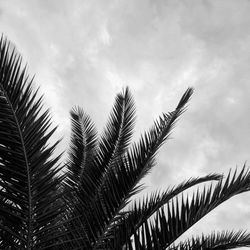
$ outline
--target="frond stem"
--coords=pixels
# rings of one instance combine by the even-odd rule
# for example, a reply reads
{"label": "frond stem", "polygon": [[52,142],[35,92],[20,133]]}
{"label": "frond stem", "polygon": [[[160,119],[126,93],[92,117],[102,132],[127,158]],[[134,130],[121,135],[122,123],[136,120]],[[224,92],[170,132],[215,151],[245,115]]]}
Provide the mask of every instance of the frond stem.
{"label": "frond stem", "polygon": [[20,138],[21,143],[23,151],[26,168],[27,174],[28,195],[28,202],[29,206],[28,211],[28,227],[27,243],[27,248],[28,250],[31,249],[31,237],[32,227],[31,223],[32,219],[31,213],[32,215],[31,206],[32,208],[31,190],[31,186],[30,171],[28,159],[25,145],[24,140],[21,129],[19,124],[18,119],[15,112],[11,102],[3,86],[1,86],[1,91],[3,92],[7,102],[9,105],[13,114],[14,118],[18,131]]}

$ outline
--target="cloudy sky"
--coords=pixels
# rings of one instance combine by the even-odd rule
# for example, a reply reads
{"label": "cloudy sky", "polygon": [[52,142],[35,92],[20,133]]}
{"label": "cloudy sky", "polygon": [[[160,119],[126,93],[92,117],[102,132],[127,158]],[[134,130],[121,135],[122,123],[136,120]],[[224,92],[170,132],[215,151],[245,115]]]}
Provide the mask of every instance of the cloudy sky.
{"label": "cloudy sky", "polygon": [[[163,189],[170,184],[176,184],[189,177],[214,172],[227,172],[230,168],[241,167],[245,162],[250,160],[250,27],[250,0],[220,0],[216,1],[208,0],[169,0],[127,0],[99,1],[65,0],[9,1],[0,0],[0,31],[12,41],[27,63],[31,75],[36,75],[35,82],[45,94],[46,104],[51,107],[54,121],[59,124],[58,137],[65,136],[63,148],[70,135],[70,124],[69,111],[73,105],[81,105],[95,122],[100,131],[103,127],[116,94],[125,86],[129,86],[136,102],[137,114],[136,137],[141,132],[151,126],[153,120],[160,114],[172,110],[187,87],[192,85],[195,89],[195,93],[187,111],[180,120],[176,127],[171,140],[163,147],[158,156],[158,164],[146,180],[147,186]],[[208,231],[234,228],[250,229],[250,194],[244,194],[227,202],[195,226],[192,232],[197,233],[200,229]]]}

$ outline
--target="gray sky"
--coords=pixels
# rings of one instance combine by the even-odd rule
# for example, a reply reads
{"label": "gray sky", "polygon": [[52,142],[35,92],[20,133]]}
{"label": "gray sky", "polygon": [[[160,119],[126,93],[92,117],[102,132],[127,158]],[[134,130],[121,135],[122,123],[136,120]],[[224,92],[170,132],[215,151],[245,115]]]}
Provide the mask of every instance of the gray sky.
{"label": "gray sky", "polygon": [[[104,125],[116,94],[126,85],[130,87],[135,99],[137,110],[136,136],[149,127],[157,116],[163,112],[172,110],[187,87],[192,85],[195,89],[195,93],[187,111],[176,126],[171,140],[162,149],[158,155],[158,164],[146,180],[149,190],[166,187],[170,184],[176,184],[191,176],[197,176],[213,172],[226,172],[237,165],[241,167],[249,158],[250,138],[250,18],[250,1],[238,0],[199,1],[137,0],[90,1],[74,0],[6,1],[0,0],[0,30],[13,42],[28,64],[29,73],[36,76],[35,81],[45,94],[45,100],[52,109],[54,121],[59,124],[58,137],[65,135],[64,143],[68,141],[70,130],[69,109],[75,105],[80,105],[89,113],[100,131]],[[208,216],[194,227],[192,232],[196,234],[201,230],[208,231],[219,229],[250,229],[250,192],[229,201]]]}

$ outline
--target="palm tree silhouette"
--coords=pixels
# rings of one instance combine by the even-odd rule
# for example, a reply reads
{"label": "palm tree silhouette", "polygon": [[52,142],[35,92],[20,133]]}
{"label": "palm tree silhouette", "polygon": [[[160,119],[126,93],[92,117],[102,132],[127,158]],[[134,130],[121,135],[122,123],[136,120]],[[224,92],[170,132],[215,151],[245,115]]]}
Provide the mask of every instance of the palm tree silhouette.
{"label": "palm tree silhouette", "polygon": [[[150,130],[142,135],[137,143],[131,143],[135,114],[134,102],[128,87],[118,94],[103,133],[99,137],[91,119],[81,108],[76,107],[71,110],[72,132],[70,146],[66,163],[60,163],[61,155],[53,156],[59,140],[53,143],[49,141],[56,128],[52,128],[49,110],[44,110],[42,98],[32,84],[22,66],[21,57],[13,50],[9,50],[9,42],[3,36],[0,41],[0,249],[149,249],[227,249],[244,246],[250,246],[250,234],[242,231],[229,231],[191,238],[183,242],[175,243],[180,236],[207,214],[219,205],[235,195],[248,191],[250,187],[250,170],[244,166],[241,171],[230,173],[224,178],[218,174],[210,174],[204,177],[192,178],[174,187],[170,187],[164,192],[155,192],[139,200],[133,200],[133,196],[143,189],[140,181],[152,168],[156,163],[155,158],[157,151],[168,138],[177,120],[184,111],[193,92],[193,88],[188,88],[180,100],[175,110],[164,114],[156,120]],[[212,181],[212,183],[186,197],[180,195],[183,191],[198,184]]]}

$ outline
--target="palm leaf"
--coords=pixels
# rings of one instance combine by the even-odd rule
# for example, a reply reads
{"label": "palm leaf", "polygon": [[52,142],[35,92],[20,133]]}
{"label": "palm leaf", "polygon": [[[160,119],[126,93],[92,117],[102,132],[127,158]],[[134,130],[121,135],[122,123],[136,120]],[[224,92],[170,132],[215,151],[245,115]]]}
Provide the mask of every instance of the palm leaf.
{"label": "palm leaf", "polygon": [[47,143],[56,129],[48,129],[51,125],[50,118],[48,110],[43,111],[42,101],[42,97],[39,97],[38,92],[32,89],[32,83],[26,75],[25,69],[22,69],[22,64],[21,60],[14,51],[10,54],[9,49],[9,43],[2,37],[0,41],[0,222],[0,246],[6,244],[6,239],[11,249],[34,248],[38,249],[44,244],[43,238],[47,233],[46,228],[55,223],[55,219],[60,212],[60,203],[57,202],[59,198],[56,191],[61,179],[58,175],[59,168],[57,163],[60,157],[53,158],[52,154],[58,142],[57,142],[48,147]]}
{"label": "palm leaf", "polygon": [[96,247],[103,243],[104,236],[109,235],[109,230],[112,224],[116,222],[120,212],[128,203],[131,196],[138,192],[140,186],[137,186],[139,180],[143,178],[149,171],[153,167],[155,154],[162,144],[168,137],[178,117],[185,111],[186,105],[194,90],[190,88],[185,92],[177,106],[176,110],[168,114],[165,114],[157,120],[149,132],[144,135],[140,140],[138,144],[134,144],[131,150],[128,150],[124,156],[116,163],[116,167],[109,169],[106,174],[106,179],[101,188],[96,199],[92,204],[91,207],[98,211],[98,215],[92,214],[91,221],[96,221],[97,228],[94,229],[96,241]]}
{"label": "palm leaf", "polygon": [[177,246],[174,246],[167,249],[169,250],[190,250],[188,249],[197,250],[213,250],[234,249],[240,247],[250,247],[250,234],[242,231],[223,231],[216,233],[214,232],[210,235],[202,235],[202,237],[193,237],[184,242],[179,243]]}
{"label": "palm leaf", "polygon": [[[70,213],[70,217],[77,219],[68,226],[68,230],[71,234],[73,230],[79,237],[84,238],[84,242],[86,243],[86,236],[89,240],[93,234],[93,228],[94,221],[89,222],[88,214],[93,212],[92,201],[93,201],[98,189],[105,178],[106,169],[113,168],[115,162],[123,155],[126,150],[132,135],[132,131],[134,122],[134,102],[127,87],[122,93],[118,94],[115,102],[107,125],[96,146],[94,127],[88,116],[78,109],[73,112],[72,123],[73,121],[73,126],[70,155],[69,160],[69,179],[71,179],[71,184],[67,183],[71,186],[78,180],[80,181],[79,189],[74,200],[73,204],[69,205],[69,211],[73,206],[74,208]],[[87,150],[88,146],[86,143],[88,140],[91,144],[91,154],[86,154],[85,149]],[[79,233],[84,227],[84,234]],[[74,179],[72,176],[71,172],[74,172]],[[79,220],[79,213],[81,216],[81,220]]]}
{"label": "palm leaf", "polygon": [[[163,208],[158,212],[156,217],[153,222],[145,222],[142,230],[149,230],[149,234],[153,245],[149,246],[148,250],[153,247],[156,242],[161,248],[165,248],[169,246],[180,236],[187,230],[207,214],[223,202],[236,195],[250,190],[250,170],[244,166],[241,172],[237,176],[237,171],[236,169],[231,179],[230,171],[224,182],[220,180],[213,189],[212,183],[208,188],[205,186],[203,191],[197,190],[190,199],[188,196],[185,200],[182,195],[182,200],[176,199],[172,200],[172,203],[167,203],[165,212]],[[146,242],[150,242],[148,238]]]}
{"label": "palm leaf", "polygon": [[70,147],[68,159],[66,165],[68,169],[67,175],[68,173],[68,186],[74,189],[76,185],[80,185],[82,177],[84,171],[88,164],[91,164],[91,161],[95,155],[97,144],[97,133],[94,124],[91,120],[89,116],[79,107],[75,107],[75,108],[71,110],[71,115],[72,131]]}
{"label": "palm leaf", "polygon": [[[204,182],[212,181],[216,181],[220,180],[223,176],[216,174],[212,174],[204,177],[196,178],[190,178],[189,180],[182,183],[175,187],[170,188],[166,190],[166,191],[162,193],[156,192],[138,202],[134,201],[133,205],[128,209],[128,213],[126,213],[124,217],[121,218],[121,222],[119,226],[114,225],[114,229],[116,234],[116,238],[117,244],[123,245],[127,240],[128,242],[131,237],[143,224],[145,222],[156,212],[163,206],[171,200],[176,196],[189,188]],[[119,244],[118,241],[118,237],[119,239]]]}
{"label": "palm leaf", "polygon": [[100,137],[96,156],[91,162],[93,163],[88,165],[82,180],[83,185],[83,189],[88,193],[89,198],[95,201],[95,196],[98,190],[102,189],[102,184],[106,178],[106,174],[108,170],[113,168],[117,160],[121,158],[126,151],[132,136],[135,118],[135,111],[134,102],[130,92],[127,87],[123,92],[117,95],[116,99],[114,104],[107,124],[102,135]]}

